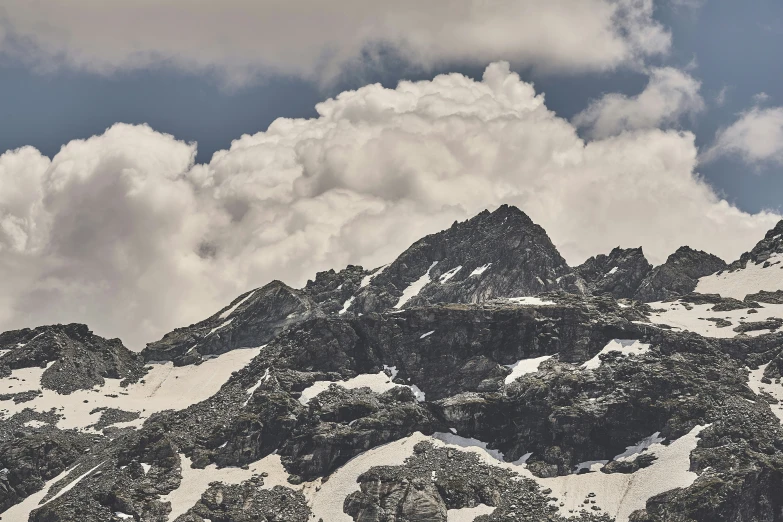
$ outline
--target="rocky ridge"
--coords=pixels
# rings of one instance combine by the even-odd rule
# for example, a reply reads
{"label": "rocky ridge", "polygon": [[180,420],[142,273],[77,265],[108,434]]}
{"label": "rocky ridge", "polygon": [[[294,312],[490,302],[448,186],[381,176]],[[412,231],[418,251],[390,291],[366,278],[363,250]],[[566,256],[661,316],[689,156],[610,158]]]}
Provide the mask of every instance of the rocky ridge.
{"label": "rocky ridge", "polygon": [[[75,380],[46,380],[61,393],[83,393],[86,388],[107,389],[117,379],[127,379],[126,389],[90,402],[90,423],[73,429],[68,409],[48,411],[35,399],[17,405],[0,422],[0,507],[7,516],[42,522],[64,521],[227,522],[251,520],[346,522],[445,522],[449,520],[516,521],[763,522],[783,520],[783,440],[780,371],[783,366],[783,333],[750,330],[752,323],[773,323],[782,283],[742,300],[716,294],[694,294],[699,278],[726,268],[721,259],[682,247],[661,267],[651,268],[640,249],[616,249],[571,270],[543,231],[518,209],[503,206],[418,241],[389,266],[371,272],[356,266],[320,273],[300,291],[276,282],[244,294],[209,318],[148,345],[141,357],[127,353],[118,341],[104,341],[80,326],[42,328],[53,333],[70,327],[81,333],[37,335],[40,329],[0,334],[0,365],[11,380],[35,361],[53,368],[65,358],[97,365],[87,372],[74,362]],[[206,368],[202,375],[226,375],[216,392],[181,409],[157,412],[134,424],[133,412],[115,406],[138,392],[180,381],[183,394],[194,387],[187,376]],[[756,310],[761,319],[731,325],[743,331],[721,336],[664,323],[668,316],[642,302],[663,301],[672,318],[715,319]],[[768,233],[758,250],[762,256],[778,238]],[[233,373],[220,368],[237,360]]]}

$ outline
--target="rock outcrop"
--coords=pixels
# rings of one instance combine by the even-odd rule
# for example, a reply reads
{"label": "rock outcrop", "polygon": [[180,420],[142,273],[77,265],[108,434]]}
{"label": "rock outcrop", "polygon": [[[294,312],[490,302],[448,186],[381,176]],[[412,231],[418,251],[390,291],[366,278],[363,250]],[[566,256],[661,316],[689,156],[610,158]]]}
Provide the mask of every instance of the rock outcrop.
{"label": "rock outcrop", "polygon": [[726,263],[716,256],[684,246],[669,256],[664,264],[654,268],[643,280],[634,295],[634,299],[644,302],[662,301],[672,299],[693,292],[696,288],[699,278],[717,272],[726,268]]}
{"label": "rock outcrop", "polygon": [[642,282],[652,269],[652,265],[648,262],[643,253],[641,247],[632,249],[622,249],[618,247],[611,251],[609,255],[602,254],[590,258],[581,265],[575,268],[576,272],[584,279],[590,292],[597,295],[603,295],[607,294],[617,299],[629,299],[633,298]]}

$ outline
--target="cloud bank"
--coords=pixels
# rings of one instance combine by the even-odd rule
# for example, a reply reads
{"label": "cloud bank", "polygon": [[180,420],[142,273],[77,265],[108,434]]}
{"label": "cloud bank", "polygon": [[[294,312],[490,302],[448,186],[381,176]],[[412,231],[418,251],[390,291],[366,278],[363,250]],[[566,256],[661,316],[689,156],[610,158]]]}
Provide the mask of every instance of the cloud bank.
{"label": "cloud bank", "polygon": [[175,327],[190,323],[212,313],[243,291],[277,278],[298,287],[320,270],[356,263],[372,267],[388,262],[419,237],[503,203],[516,204],[542,225],[571,264],[618,246],[643,246],[650,259],[659,262],[683,243],[732,259],[755,243],[779,217],[765,213],[748,215],[720,199],[696,173],[697,151],[691,133],[644,129],[586,142],[578,137],[575,127],[546,108],[544,97],[511,71],[507,63],[493,63],[479,82],[459,74],[441,75],[430,81],[400,83],[394,90],[373,84],[319,103],[317,119],[277,119],[266,131],[240,137],[206,164],[194,164],[195,147],[145,126],[115,125],[99,136],[67,143],[51,161],[29,146],[0,155],[0,250],[0,329],[66,321],[88,322],[100,335],[118,336],[137,349]]}
{"label": "cloud bank", "polygon": [[119,0],[110,2],[45,0],[5,0],[0,11],[0,51],[46,68],[60,65],[104,73],[173,64],[191,72],[217,71],[231,81],[242,82],[259,73],[291,74],[327,81],[335,77],[342,69],[390,48],[411,63],[425,68],[439,64],[458,63],[482,65],[502,57],[520,66],[567,72],[602,71],[640,63],[646,57],[668,52],[672,36],[653,17],[653,0],[484,0],[400,0],[393,2],[345,0],[300,0],[282,1],[224,0],[220,2],[194,2],[190,0]]}

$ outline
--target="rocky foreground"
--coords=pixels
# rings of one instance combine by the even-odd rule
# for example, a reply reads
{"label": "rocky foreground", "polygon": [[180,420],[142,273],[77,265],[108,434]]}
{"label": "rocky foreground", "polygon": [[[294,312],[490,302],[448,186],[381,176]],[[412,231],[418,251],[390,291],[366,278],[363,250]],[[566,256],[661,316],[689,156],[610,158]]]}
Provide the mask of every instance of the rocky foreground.
{"label": "rocky foreground", "polygon": [[101,339],[83,325],[54,325],[0,334],[0,515],[2,521],[296,522],[624,521],[645,522],[783,522],[783,331],[783,221],[750,252],[728,265],[713,255],[682,246],[657,268],[649,264],[641,249],[617,249],[570,268],[542,229],[516,208],[505,206],[419,240],[391,264],[370,271],[357,266],[321,273],[300,290],[276,281],[245,293],[211,317],[168,334],[136,355],[116,340]]}

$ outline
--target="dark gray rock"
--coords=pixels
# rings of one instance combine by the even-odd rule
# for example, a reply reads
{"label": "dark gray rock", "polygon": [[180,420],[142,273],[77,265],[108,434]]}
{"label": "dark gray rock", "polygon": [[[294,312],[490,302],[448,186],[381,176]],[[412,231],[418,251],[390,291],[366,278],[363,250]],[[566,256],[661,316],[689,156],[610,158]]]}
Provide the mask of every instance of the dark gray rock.
{"label": "dark gray rock", "polygon": [[46,326],[6,332],[0,335],[0,349],[11,351],[0,358],[0,376],[9,375],[11,370],[38,366],[47,368],[41,379],[41,386],[65,394],[81,389],[89,389],[96,385],[103,385],[105,378],[122,379],[127,383],[136,381],[146,373],[142,358],[137,354],[125,348],[119,339],[107,339],[94,335],[86,325],[80,324]]}
{"label": "dark gray rock", "polygon": [[783,290],[767,291],[762,291],[746,295],[744,299],[746,302],[753,303],[783,304]]}
{"label": "dark gray rock", "polygon": [[310,510],[302,493],[280,486],[276,486],[270,489],[261,489],[263,482],[262,477],[256,477],[239,485],[226,485],[215,483],[204,493],[198,503],[186,513],[176,518],[175,522],[203,522],[207,520],[214,522],[309,522]]}
{"label": "dark gray rock", "polygon": [[607,294],[617,299],[625,298],[629,299],[633,298],[642,282],[652,269],[652,265],[648,262],[644,255],[641,247],[632,249],[622,249],[618,247],[611,251],[609,255],[603,254],[589,258],[581,265],[575,268],[576,273],[584,279],[590,292],[597,295]]}
{"label": "dark gray rock", "polygon": [[202,361],[204,356],[217,355],[237,348],[262,346],[268,342],[281,331],[287,327],[312,317],[322,316],[323,313],[315,302],[305,292],[293,289],[281,282],[275,281],[263,287],[244,294],[236,299],[228,306],[207,319],[188,327],[175,329],[156,342],[148,344],[141,353],[145,361],[174,361],[175,365],[193,364]]}
{"label": "dark gray rock", "polygon": [[643,302],[648,302],[670,300],[694,291],[700,277],[712,274],[726,268],[725,262],[716,256],[705,252],[696,250],[683,246],[669,256],[664,264],[654,268],[643,280],[633,298]]}
{"label": "dark gray rock", "polygon": [[375,274],[366,286],[360,290],[350,308],[355,313],[381,312],[396,307],[408,286],[429,274],[430,282],[403,306],[408,307],[442,302],[457,303],[477,303],[500,297],[531,296],[542,292],[563,290],[580,294],[586,291],[585,283],[566,263],[543,229],[517,208],[503,205],[494,212],[485,211],[465,222],[455,222],[449,229],[426,237],[415,243],[387,267]]}

